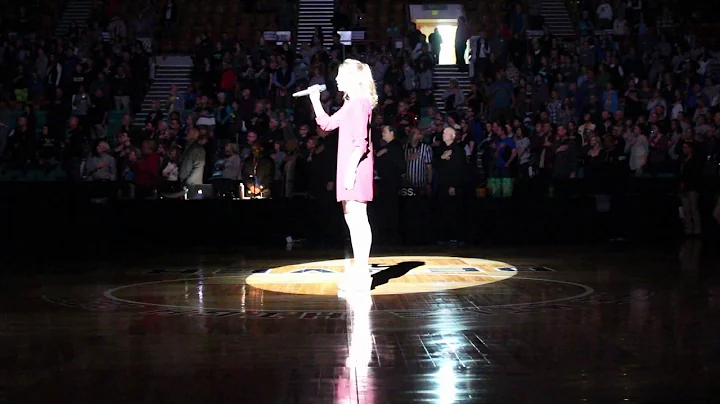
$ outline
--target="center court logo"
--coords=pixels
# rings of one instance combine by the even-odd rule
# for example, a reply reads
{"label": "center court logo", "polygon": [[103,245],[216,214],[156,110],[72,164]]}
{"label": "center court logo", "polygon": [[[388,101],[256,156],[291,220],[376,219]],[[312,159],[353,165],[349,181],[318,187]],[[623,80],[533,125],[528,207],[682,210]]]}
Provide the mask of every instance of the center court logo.
{"label": "center court logo", "polygon": [[[511,278],[517,274],[517,268],[503,262],[472,258],[441,256],[390,256],[370,258],[370,272],[374,278],[374,288],[370,294],[377,295],[390,295],[416,293],[427,293],[475,287],[502,281]],[[290,294],[311,295],[335,295],[337,291],[337,283],[341,280],[346,269],[350,264],[350,260],[329,260],[282,266],[251,274],[245,281],[250,286],[267,291]]]}

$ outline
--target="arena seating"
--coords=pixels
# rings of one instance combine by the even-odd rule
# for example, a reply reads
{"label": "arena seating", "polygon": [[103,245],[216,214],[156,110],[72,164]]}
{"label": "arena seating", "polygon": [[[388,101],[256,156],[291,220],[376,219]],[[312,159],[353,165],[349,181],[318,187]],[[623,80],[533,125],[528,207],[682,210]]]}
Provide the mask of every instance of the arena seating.
{"label": "arena seating", "polygon": [[251,13],[246,11],[244,3],[227,0],[212,0],[200,2],[186,1],[178,1],[178,7],[179,11],[178,20],[179,31],[181,36],[177,38],[180,52],[185,52],[187,47],[191,43],[191,38],[209,31],[215,39],[225,32],[235,36],[240,41],[250,46],[257,31],[272,31],[278,29],[277,20],[277,10],[267,11],[265,7]]}
{"label": "arena seating", "polygon": [[[43,36],[51,34],[57,17],[62,11],[63,6],[62,2],[50,0],[39,0],[35,3],[38,7],[34,7],[30,5],[26,6],[27,12],[31,19],[33,28],[38,35]],[[19,10],[19,3],[10,1],[4,1],[0,3],[0,13],[6,23],[11,22],[17,19]]]}
{"label": "arena seating", "polygon": [[386,40],[386,29],[393,23],[402,30],[404,30],[407,17],[406,14],[406,2],[390,2],[379,0],[369,0],[366,4],[366,10],[364,18],[366,30],[367,28],[366,39],[370,42],[381,43]]}

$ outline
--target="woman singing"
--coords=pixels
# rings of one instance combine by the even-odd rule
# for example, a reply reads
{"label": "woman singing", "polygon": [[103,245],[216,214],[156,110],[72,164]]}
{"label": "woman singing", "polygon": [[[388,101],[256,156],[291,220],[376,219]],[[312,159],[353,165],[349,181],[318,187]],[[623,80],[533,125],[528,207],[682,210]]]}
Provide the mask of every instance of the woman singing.
{"label": "woman singing", "polygon": [[325,112],[321,103],[319,91],[313,91],[310,95],[317,123],[322,130],[329,131],[339,128],[336,180],[335,184],[337,201],[342,202],[345,221],[349,229],[354,259],[354,265],[346,270],[345,279],[339,286],[340,291],[368,291],[370,286],[369,258],[372,241],[372,235],[367,213],[367,202],[373,201],[373,180],[374,174],[372,145],[369,134],[369,126],[373,109],[377,103],[377,97],[375,85],[369,66],[356,60],[346,59],[339,68],[336,80],[339,91],[344,92],[344,105],[331,117]]}

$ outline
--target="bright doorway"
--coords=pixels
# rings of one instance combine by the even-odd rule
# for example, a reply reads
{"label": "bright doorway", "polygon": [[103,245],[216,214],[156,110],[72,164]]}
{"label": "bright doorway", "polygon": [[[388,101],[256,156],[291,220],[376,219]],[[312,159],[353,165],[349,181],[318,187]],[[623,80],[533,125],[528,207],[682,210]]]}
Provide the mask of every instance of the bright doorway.
{"label": "bright doorway", "polygon": [[[437,19],[433,20],[429,19],[419,19],[414,21],[419,30],[424,34],[429,42],[429,37],[437,26],[442,42],[439,58],[439,64],[444,65],[455,64],[455,35],[457,27],[457,23],[455,20],[445,19]],[[465,57],[466,61],[468,60],[469,50],[467,50]]]}

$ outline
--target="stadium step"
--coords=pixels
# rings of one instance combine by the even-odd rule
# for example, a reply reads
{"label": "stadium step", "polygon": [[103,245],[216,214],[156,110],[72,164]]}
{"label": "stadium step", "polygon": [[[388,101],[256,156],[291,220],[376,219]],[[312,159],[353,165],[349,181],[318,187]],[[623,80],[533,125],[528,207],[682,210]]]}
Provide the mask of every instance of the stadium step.
{"label": "stadium step", "polygon": [[67,34],[72,23],[74,22],[79,26],[85,25],[91,15],[93,3],[93,1],[83,0],[70,0],[67,4],[57,25],[55,32],[55,37],[61,37]]}
{"label": "stadium step", "polygon": [[322,30],[324,38],[324,44],[327,48],[332,45],[332,37],[334,33],[333,24],[333,19],[335,8],[335,0],[299,0],[297,7],[297,30],[296,34],[298,50],[302,44],[311,42],[314,35],[315,28],[319,26]]}
{"label": "stadium step", "polygon": [[439,111],[444,112],[444,103],[442,99],[442,94],[449,86],[450,80],[455,79],[457,80],[459,85],[458,88],[465,94],[467,94],[471,87],[471,81],[467,72],[459,71],[456,65],[436,65],[433,72],[434,94],[435,102],[438,107]]}
{"label": "stadium step", "polygon": [[576,36],[576,29],[570,17],[564,0],[543,0],[541,8],[541,13],[545,24],[549,27],[552,34],[559,37]]}
{"label": "stadium step", "polygon": [[170,92],[173,85],[177,87],[179,96],[183,97],[191,82],[191,78],[193,67],[192,61],[188,56],[186,60],[182,59],[175,60],[170,63],[161,63],[156,66],[155,75],[155,79],[144,99],[142,103],[141,109],[135,116],[133,125],[143,125],[148,114],[152,107],[153,101],[160,101],[165,109]]}

